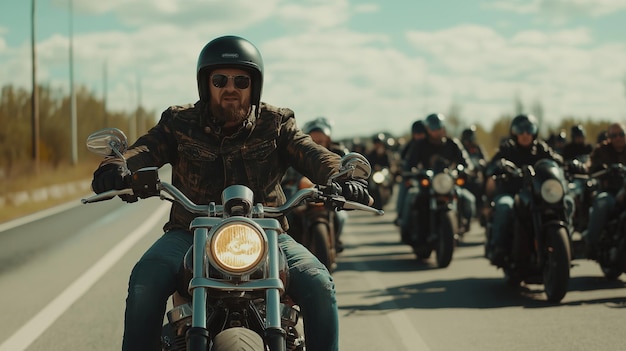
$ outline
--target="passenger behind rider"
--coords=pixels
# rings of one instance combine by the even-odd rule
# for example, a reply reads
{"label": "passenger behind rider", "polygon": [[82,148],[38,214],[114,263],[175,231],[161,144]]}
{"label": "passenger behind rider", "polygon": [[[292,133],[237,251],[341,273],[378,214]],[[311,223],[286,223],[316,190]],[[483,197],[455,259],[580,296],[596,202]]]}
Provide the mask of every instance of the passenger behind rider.
{"label": "passenger behind rider", "polygon": [[[209,41],[199,55],[196,73],[199,101],[193,104],[170,107],[163,112],[160,121],[146,134],[140,137],[124,155],[131,171],[150,166],[172,165],[172,183],[196,204],[221,203],[221,192],[229,185],[242,184],[250,187],[256,200],[268,206],[280,206],[286,201],[279,183],[286,169],[292,166],[318,184],[323,184],[340,168],[340,157],[314,142],[296,126],[293,111],[287,108],[278,108],[260,101],[263,82],[263,64],[261,54],[251,42],[237,36],[225,36]],[[124,325],[123,350],[161,350],[160,335],[167,299],[176,289],[176,274],[193,238],[188,226],[195,216],[180,205],[174,202],[163,235],[150,247],[133,268],[129,282]],[[286,234],[280,234],[278,243],[286,255],[289,268],[288,294],[301,306],[304,320],[307,350],[325,351],[338,349],[338,313],[333,280],[326,267],[306,249]],[[94,173],[92,188],[97,193],[127,187],[126,180],[119,173],[122,160],[111,158],[104,161]],[[366,183],[345,179],[338,186],[347,199],[363,203],[371,203]],[[288,230],[287,222],[283,219],[283,230]],[[125,197],[128,202],[136,199]]]}
{"label": "passenger behind rider", "polygon": [[[415,143],[411,149],[407,152],[407,160],[404,166],[404,172],[410,172],[413,168],[422,169],[431,169],[435,167],[437,163],[444,163],[448,168],[463,165],[470,174],[474,171],[474,167],[467,153],[458,139],[447,137],[445,126],[445,115],[438,113],[434,113],[427,116],[424,121],[427,137]],[[475,197],[467,188],[459,188],[459,210],[468,230],[472,218],[475,213]],[[415,189],[407,195],[402,210],[400,226],[408,225],[409,219],[409,212],[416,198],[420,196],[418,189]],[[401,238],[402,241],[406,243],[409,238]]]}
{"label": "passenger behind rider", "polygon": [[[486,190],[487,198],[494,202],[492,217],[492,234],[491,239],[487,246],[487,255],[493,265],[502,266],[505,257],[509,254],[511,249],[514,219],[514,198],[522,186],[522,179],[511,179],[505,182],[497,184],[491,176],[502,171],[499,167],[502,158],[513,163],[518,167],[535,164],[538,160],[546,158],[554,160],[562,165],[562,158],[542,140],[538,139],[538,126],[536,118],[532,115],[526,114],[520,114],[513,119],[510,126],[509,137],[501,145],[487,166],[486,171]],[[570,206],[574,206],[572,201]]]}
{"label": "passenger behind rider", "polygon": [[[589,221],[587,230],[583,232],[583,238],[585,242],[587,258],[594,258],[595,256],[600,235],[615,208],[617,203],[622,203],[623,199],[616,200],[617,192],[623,187],[624,178],[619,174],[610,173],[598,179],[598,191],[596,195],[593,199],[589,214]],[[626,164],[626,148],[625,127],[623,123],[612,123],[607,130],[607,139],[597,146],[591,153],[591,160],[590,173],[593,173],[611,165],[619,163]]]}

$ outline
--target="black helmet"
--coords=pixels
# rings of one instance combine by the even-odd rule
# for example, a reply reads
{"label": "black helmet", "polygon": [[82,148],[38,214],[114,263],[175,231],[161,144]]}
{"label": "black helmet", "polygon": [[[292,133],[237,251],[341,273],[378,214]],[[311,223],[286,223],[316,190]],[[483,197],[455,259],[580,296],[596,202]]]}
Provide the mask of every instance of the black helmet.
{"label": "black helmet", "polygon": [[314,120],[308,122],[303,126],[302,131],[307,134],[309,134],[314,131],[320,131],[324,134],[329,137],[331,136],[332,129],[330,121],[324,117],[319,117]]}
{"label": "black helmet", "polygon": [[438,113],[434,113],[429,115],[428,115],[425,120],[425,125],[428,130],[438,130],[446,127],[444,122],[445,118],[444,114]]}
{"label": "black helmet", "polygon": [[256,47],[249,41],[240,37],[234,36],[222,36],[211,41],[204,46],[199,56],[197,66],[197,81],[200,100],[206,102],[209,100],[208,76],[214,69],[222,67],[236,67],[248,71],[251,76],[251,105],[259,106],[263,82],[263,61],[260,53]]}
{"label": "black helmet", "polygon": [[525,132],[531,134],[536,139],[538,132],[538,123],[536,119],[533,115],[529,114],[520,114],[513,119],[511,123],[510,130],[510,135],[513,137],[521,134]]}
{"label": "black helmet", "polygon": [[571,136],[572,140],[573,140],[579,137],[585,138],[586,137],[586,133],[584,128],[582,125],[578,124],[579,125],[572,126],[571,129]]}
{"label": "black helmet", "polygon": [[476,127],[473,125],[470,126],[470,127],[463,130],[461,134],[461,141],[464,142],[474,142],[475,140],[475,135]]}
{"label": "black helmet", "polygon": [[426,133],[426,131],[424,123],[422,120],[416,120],[412,125],[412,134],[422,134]]}
{"label": "black helmet", "polygon": [[385,133],[377,133],[379,134],[375,134],[372,138],[372,141],[374,144],[379,143],[386,144],[386,138],[387,140]]}
{"label": "black helmet", "polygon": [[562,130],[556,135],[555,140],[555,142],[561,143],[565,143],[566,141],[566,132],[563,130]]}

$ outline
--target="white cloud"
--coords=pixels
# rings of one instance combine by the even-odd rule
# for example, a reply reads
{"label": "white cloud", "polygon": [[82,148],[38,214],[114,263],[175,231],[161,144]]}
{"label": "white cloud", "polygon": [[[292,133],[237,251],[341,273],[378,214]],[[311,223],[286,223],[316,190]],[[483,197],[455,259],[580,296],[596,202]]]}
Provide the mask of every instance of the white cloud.
{"label": "white cloud", "polygon": [[597,17],[614,13],[626,9],[626,0],[496,0],[485,4],[489,7],[523,14],[541,14],[552,18],[553,20],[558,19],[563,20],[571,17],[580,16],[588,16]]}
{"label": "white cloud", "polygon": [[[519,96],[527,106],[538,100],[544,105],[546,116],[557,118],[567,115],[580,116],[624,117],[623,77],[626,70],[626,43],[601,43],[587,27],[569,28],[547,32],[506,29],[513,34],[503,35],[492,27],[466,24],[435,31],[408,31],[404,37],[373,30],[359,34],[345,25],[353,16],[378,10],[377,6],[368,4],[352,7],[346,1],[310,0],[303,2],[271,1],[261,7],[253,0],[237,0],[237,6],[224,5],[219,1],[191,1],[190,10],[177,7],[178,1],[149,7],[149,1],[131,2],[112,0],[105,4],[74,0],[83,10],[93,13],[112,13],[137,18],[125,22],[131,28],[74,35],[75,75],[78,84],[84,84],[98,95],[102,95],[103,73],[106,64],[109,108],[120,110],[133,109],[139,99],[137,85],[141,84],[142,105],[159,113],[169,105],[189,103],[197,99],[195,68],[198,53],[207,40],[229,32],[255,35],[254,29],[248,29],[248,14],[256,25],[279,24],[275,29],[285,29],[263,40],[253,40],[263,54],[266,71],[263,99],[269,103],[292,108],[300,124],[322,114],[334,120],[336,136],[367,135],[385,129],[395,133],[406,132],[413,121],[435,111],[447,113],[452,104],[457,104],[467,124],[480,122],[487,126],[503,114],[512,113],[514,96]],[[68,90],[68,39],[61,33],[39,42],[39,81]],[[29,42],[17,47],[7,46],[0,28],[0,75],[4,83],[30,87],[30,53]],[[144,13],[136,13],[139,9],[139,5],[145,6]],[[183,23],[183,19],[192,12],[197,12]],[[246,18],[243,24],[237,18]]]}
{"label": "white cloud", "polygon": [[[614,101],[623,101],[623,90],[619,85],[626,68],[626,63],[622,58],[626,56],[626,44],[597,45],[587,30],[583,28],[551,32],[522,31],[508,38],[489,28],[476,26],[460,26],[436,32],[411,32],[406,35],[421,54],[429,57],[430,85],[434,95],[453,95],[468,116],[489,116],[491,120],[503,112],[511,112],[513,98],[518,94],[528,107],[536,100],[543,104],[547,116],[556,119],[566,115],[584,117],[591,115],[623,117],[623,109]],[[475,110],[471,105],[479,106],[482,102],[490,111]],[[466,107],[465,101],[471,102]]]}

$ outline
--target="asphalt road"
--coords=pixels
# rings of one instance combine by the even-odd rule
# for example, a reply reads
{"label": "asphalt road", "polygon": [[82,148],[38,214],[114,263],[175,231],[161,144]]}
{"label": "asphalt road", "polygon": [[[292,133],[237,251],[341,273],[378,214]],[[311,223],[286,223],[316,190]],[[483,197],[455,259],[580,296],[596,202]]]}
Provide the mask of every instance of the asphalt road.
{"label": "asphalt road", "polygon": [[[409,247],[400,244],[397,228],[391,224],[395,214],[391,204],[384,217],[352,211],[343,238],[346,248],[339,258],[338,268],[334,273],[340,312],[341,351],[382,350],[623,350],[623,326],[626,319],[626,274],[617,281],[605,281],[597,264],[585,260],[575,261],[568,293],[560,304],[547,303],[541,285],[531,285],[512,290],[505,285],[501,271],[490,265],[482,255],[483,230],[475,223],[455,252],[449,268],[437,269],[433,259],[417,262]],[[128,275],[137,259],[160,234],[167,215],[168,203],[153,198],[128,205],[116,199],[96,204],[68,206],[59,212],[0,232],[0,309],[0,351],[37,350],[120,350],[124,307]]]}

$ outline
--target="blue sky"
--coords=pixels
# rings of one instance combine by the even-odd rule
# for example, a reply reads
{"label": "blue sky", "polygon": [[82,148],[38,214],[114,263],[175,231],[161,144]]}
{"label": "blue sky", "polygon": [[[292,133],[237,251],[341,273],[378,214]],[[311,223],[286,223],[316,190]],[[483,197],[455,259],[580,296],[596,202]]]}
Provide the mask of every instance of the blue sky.
{"label": "blue sky", "polygon": [[[86,86],[99,96],[103,96],[105,70],[107,105],[112,109],[131,110],[139,103],[158,114],[169,105],[190,103],[197,99],[195,68],[197,55],[205,43],[220,35],[235,34],[251,40],[262,52],[265,63],[264,102],[294,109],[299,125],[322,114],[333,120],[335,137],[366,135],[385,130],[398,134],[407,131],[413,121],[433,112],[447,113],[453,105],[457,108],[464,124],[481,123],[487,127],[502,114],[512,114],[516,96],[528,107],[539,102],[545,111],[544,119],[549,126],[564,116],[593,117],[614,120],[626,120],[626,0],[481,0],[398,1],[376,0],[184,0],[111,0],[105,1],[73,0],[75,83]],[[37,0],[37,37],[39,82],[68,90],[69,0]],[[0,3],[0,85],[12,84],[30,89],[30,22],[31,2],[26,0],[7,0]]]}

